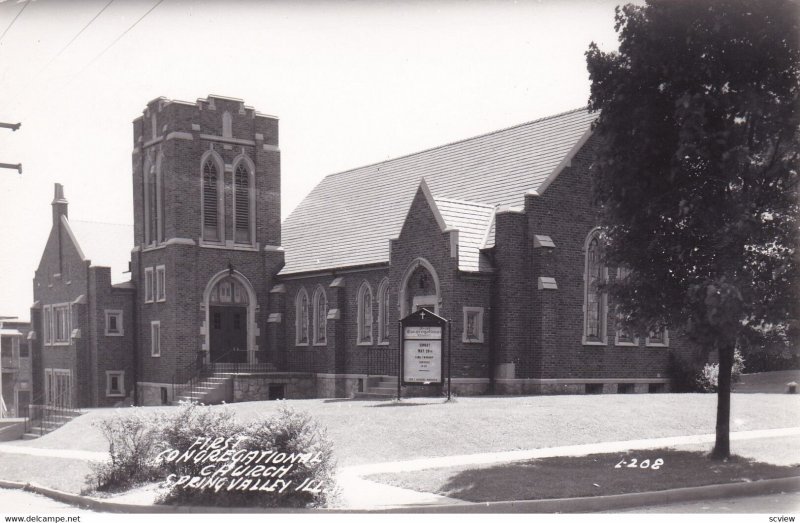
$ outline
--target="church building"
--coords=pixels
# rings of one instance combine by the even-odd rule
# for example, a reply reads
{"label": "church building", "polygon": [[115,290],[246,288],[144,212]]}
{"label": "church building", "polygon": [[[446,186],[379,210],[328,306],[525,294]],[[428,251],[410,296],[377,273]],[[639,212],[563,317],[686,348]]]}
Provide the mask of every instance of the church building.
{"label": "church building", "polygon": [[[668,391],[667,360],[672,351],[688,357],[693,348],[676,333],[665,330],[638,337],[618,327],[612,305],[596,284],[624,274],[600,263],[596,210],[592,207],[590,171],[596,138],[591,135],[592,113],[579,109],[329,176],[318,184],[284,222],[280,222],[281,176],[277,118],[257,112],[238,99],[210,96],[192,103],[161,98],[151,101],[133,124],[132,176],[134,224],[123,268],[129,280],[112,284],[109,268],[93,262],[68,218],[63,188],[56,185],[51,234],[34,280],[33,345],[41,355],[34,367],[35,395],[81,407],[111,405],[121,401],[149,405],[192,399],[206,402],[319,397],[388,397],[396,392],[400,356],[398,320],[423,307],[449,321],[453,390],[458,394],[628,393]],[[440,395],[441,387],[407,386],[404,395]]]}

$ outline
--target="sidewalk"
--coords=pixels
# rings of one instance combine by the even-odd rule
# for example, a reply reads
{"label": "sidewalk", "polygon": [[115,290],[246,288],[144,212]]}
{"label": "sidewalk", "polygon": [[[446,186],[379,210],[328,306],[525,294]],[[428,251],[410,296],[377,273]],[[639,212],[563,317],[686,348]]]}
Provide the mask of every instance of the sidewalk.
{"label": "sidewalk", "polygon": [[[381,509],[413,505],[450,504],[466,502],[429,493],[424,493],[381,484],[367,480],[362,477],[371,474],[416,471],[435,468],[457,466],[476,466],[514,462],[538,458],[565,456],[582,456],[592,454],[667,447],[694,446],[715,442],[715,434],[700,435],[651,439],[621,441],[514,451],[472,454],[380,463],[340,468],[339,473],[339,481],[343,491],[343,500],[348,508],[359,509]],[[791,428],[734,432],[730,434],[731,441],[745,441],[772,438],[800,437],[800,426]],[[800,463],[800,454],[796,460]]]}

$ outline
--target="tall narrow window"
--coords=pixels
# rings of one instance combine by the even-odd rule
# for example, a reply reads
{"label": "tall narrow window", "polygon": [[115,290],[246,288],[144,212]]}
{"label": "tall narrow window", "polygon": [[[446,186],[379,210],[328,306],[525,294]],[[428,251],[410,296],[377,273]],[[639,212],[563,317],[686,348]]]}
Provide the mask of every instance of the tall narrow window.
{"label": "tall narrow window", "polygon": [[220,241],[219,220],[219,209],[218,205],[219,191],[218,170],[215,162],[210,158],[203,164],[203,217],[202,221],[203,227],[203,240]]}
{"label": "tall narrow window", "polygon": [[160,332],[160,321],[151,321],[151,357],[160,357],[161,353]]}
{"label": "tall narrow window", "polygon": [[43,341],[44,345],[50,345],[52,339],[51,334],[51,315],[52,311],[51,306],[48,305],[43,307],[43,323],[42,327]]}
{"label": "tall narrow window", "polygon": [[235,196],[234,200],[235,212],[234,220],[235,224],[235,242],[240,243],[251,244],[250,209],[250,173],[245,161],[240,161],[235,171],[234,182]]}
{"label": "tall narrow window", "polygon": [[307,345],[309,339],[308,335],[309,319],[309,311],[308,296],[304,288],[301,288],[296,297],[296,345]]}
{"label": "tall narrow window", "polygon": [[605,280],[605,269],[602,263],[600,249],[600,239],[598,231],[593,231],[590,235],[586,247],[585,278],[585,297],[584,304],[585,310],[584,333],[584,343],[591,344],[605,344],[606,297],[598,288]]}
{"label": "tall narrow window", "polygon": [[226,138],[232,138],[232,118],[231,114],[227,111],[225,111],[222,116],[222,136]]}
{"label": "tall narrow window", "polygon": [[372,293],[368,283],[364,282],[359,290],[358,297],[358,344],[372,344],[372,339],[373,318],[372,313]]}
{"label": "tall narrow window", "polygon": [[163,242],[165,238],[165,205],[164,182],[162,168],[162,158],[160,154],[156,163],[156,170],[157,218],[157,242]]}
{"label": "tall narrow window", "polygon": [[148,205],[148,221],[149,243],[154,243],[158,241],[158,220],[157,215],[158,205],[157,188],[155,166],[151,166],[148,175],[147,189]]}
{"label": "tall narrow window", "polygon": [[144,303],[152,303],[154,300],[154,286],[153,271],[153,267],[146,267],[144,273]]}
{"label": "tall narrow window", "polygon": [[318,287],[314,295],[313,302],[314,319],[313,323],[314,337],[314,345],[326,345],[327,311],[327,301],[325,292],[322,287]]}
{"label": "tall narrow window", "polygon": [[390,327],[389,318],[390,305],[389,288],[389,283],[388,279],[384,279],[382,282],[378,292],[379,308],[379,339],[380,343],[388,343],[389,339],[389,331]]}
{"label": "tall narrow window", "polygon": [[[616,310],[616,325],[617,323],[615,338],[615,345],[621,345],[634,346],[638,345],[638,340],[630,330],[626,328],[624,328],[622,324],[625,318],[619,310]],[[630,273],[630,269],[626,267],[618,267],[616,277],[618,281],[622,281],[628,278]]]}
{"label": "tall narrow window", "polygon": [[166,292],[165,288],[166,284],[165,271],[165,266],[161,265],[156,267],[156,287],[155,300],[161,302],[166,301]]}

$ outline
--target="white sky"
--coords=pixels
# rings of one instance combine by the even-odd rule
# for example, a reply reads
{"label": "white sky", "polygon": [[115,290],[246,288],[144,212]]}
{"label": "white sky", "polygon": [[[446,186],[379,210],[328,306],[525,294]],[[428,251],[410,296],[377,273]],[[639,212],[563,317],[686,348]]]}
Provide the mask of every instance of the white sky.
{"label": "white sky", "polygon": [[27,320],[32,299],[32,279],[50,229],[53,183],[63,183],[71,219],[130,224],[133,220],[131,168],[132,122],[155,97],[193,101],[210,93],[239,98],[260,112],[279,116],[282,171],[282,213],[285,218],[323,176],[586,105],[590,91],[584,53],[592,39],[607,51],[617,47],[612,18],[617,0],[486,2],[286,2],[165,0],[124,35],[158,0],[115,0],[67,47],[69,42],[109,1],[33,0],[1,0],[0,9],[0,45],[0,122],[23,122],[19,132],[0,129],[0,162],[23,164],[24,173],[0,169],[0,315],[15,315]]}

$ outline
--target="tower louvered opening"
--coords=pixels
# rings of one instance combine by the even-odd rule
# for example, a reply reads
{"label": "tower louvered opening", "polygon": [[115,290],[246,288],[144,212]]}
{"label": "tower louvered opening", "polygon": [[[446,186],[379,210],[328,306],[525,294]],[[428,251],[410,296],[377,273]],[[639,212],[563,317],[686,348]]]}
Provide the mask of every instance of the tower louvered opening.
{"label": "tower louvered opening", "polygon": [[219,196],[217,167],[213,161],[210,159],[205,162],[203,169],[203,237],[207,240],[219,240],[219,219],[218,196]]}
{"label": "tower louvered opening", "polygon": [[234,178],[235,192],[235,241],[238,243],[251,243],[250,222],[250,174],[243,161],[237,167]]}

